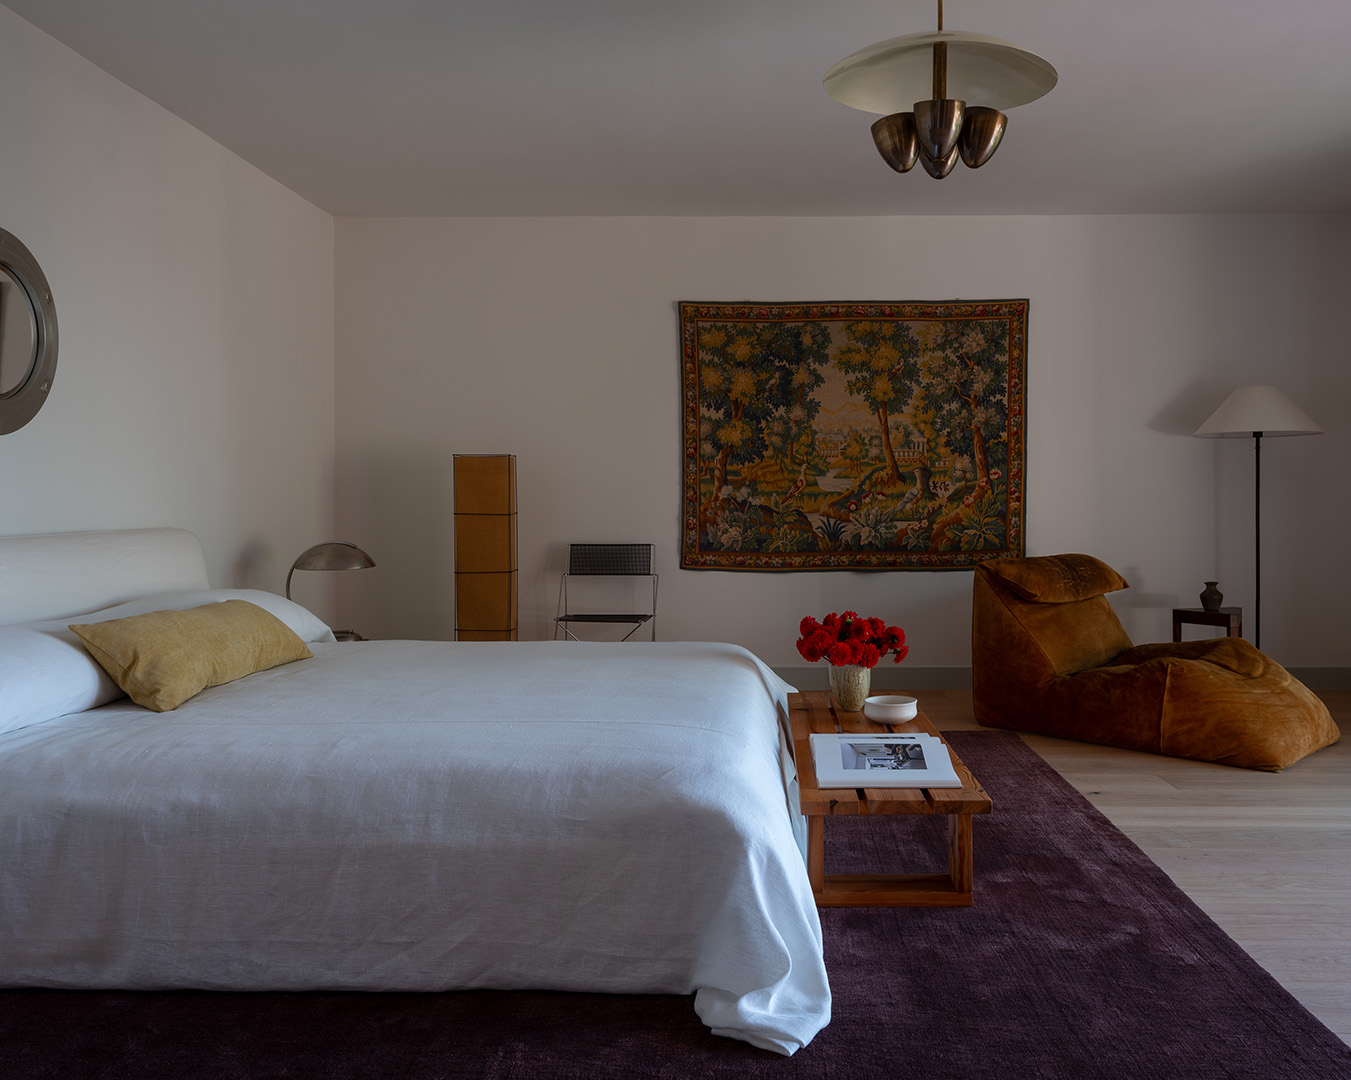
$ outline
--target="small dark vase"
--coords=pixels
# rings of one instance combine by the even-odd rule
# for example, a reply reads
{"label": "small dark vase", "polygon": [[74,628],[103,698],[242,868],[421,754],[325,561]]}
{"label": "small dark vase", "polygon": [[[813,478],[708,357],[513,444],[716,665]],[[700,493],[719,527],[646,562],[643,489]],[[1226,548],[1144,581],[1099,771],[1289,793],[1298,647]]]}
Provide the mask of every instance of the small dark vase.
{"label": "small dark vase", "polygon": [[1215,612],[1220,610],[1223,600],[1223,595],[1217,587],[1217,582],[1208,581],[1205,588],[1200,594],[1200,599],[1203,610],[1210,612]]}

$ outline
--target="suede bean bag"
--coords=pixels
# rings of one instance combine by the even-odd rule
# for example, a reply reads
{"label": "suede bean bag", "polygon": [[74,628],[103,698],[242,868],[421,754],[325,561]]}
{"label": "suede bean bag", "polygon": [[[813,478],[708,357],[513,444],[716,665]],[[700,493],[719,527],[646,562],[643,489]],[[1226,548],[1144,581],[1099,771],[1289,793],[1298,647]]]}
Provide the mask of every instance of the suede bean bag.
{"label": "suede bean bag", "polygon": [[1047,557],[995,559],[976,566],[973,588],[973,706],[980,724],[1268,771],[1279,771],[1341,737],[1324,703],[1286,670],[1242,638],[1226,638],[1134,646],[1104,594],[1129,587],[1115,570],[1089,555],[1071,554]]}

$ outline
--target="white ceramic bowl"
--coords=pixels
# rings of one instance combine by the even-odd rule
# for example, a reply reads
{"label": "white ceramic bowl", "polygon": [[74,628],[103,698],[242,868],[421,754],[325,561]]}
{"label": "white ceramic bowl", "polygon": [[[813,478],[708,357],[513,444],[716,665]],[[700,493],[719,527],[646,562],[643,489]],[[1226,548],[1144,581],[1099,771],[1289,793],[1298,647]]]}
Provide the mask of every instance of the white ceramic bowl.
{"label": "white ceramic bowl", "polygon": [[881,695],[866,697],[863,709],[866,716],[876,721],[885,722],[900,722],[913,719],[918,712],[917,699],[909,696],[895,695]]}

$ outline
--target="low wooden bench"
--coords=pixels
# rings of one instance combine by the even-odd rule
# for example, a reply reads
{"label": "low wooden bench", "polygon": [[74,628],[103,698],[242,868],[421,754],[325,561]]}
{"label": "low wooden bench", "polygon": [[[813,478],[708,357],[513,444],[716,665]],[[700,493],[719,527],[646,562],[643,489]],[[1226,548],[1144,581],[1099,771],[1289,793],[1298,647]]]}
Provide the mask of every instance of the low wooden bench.
{"label": "low wooden bench", "polygon": [[[850,713],[836,710],[828,691],[813,691],[789,695],[790,714],[799,778],[801,808],[808,821],[808,871],[816,902],[821,907],[971,906],[973,902],[973,815],[992,812],[991,799],[949,746],[952,763],[964,786],[950,789],[886,788],[846,789],[819,789],[808,736],[812,733],[928,733],[942,738],[922,710],[912,721],[890,724],[871,721],[862,712]],[[947,874],[825,874],[825,823],[830,817],[883,814],[947,814],[949,831]]]}

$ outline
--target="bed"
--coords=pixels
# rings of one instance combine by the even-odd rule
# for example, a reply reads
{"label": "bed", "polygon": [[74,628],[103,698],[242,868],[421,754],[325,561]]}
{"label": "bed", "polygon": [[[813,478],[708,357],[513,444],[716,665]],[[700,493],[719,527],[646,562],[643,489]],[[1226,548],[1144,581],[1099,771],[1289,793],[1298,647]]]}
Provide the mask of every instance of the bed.
{"label": "bed", "polygon": [[[786,716],[787,686],[747,650],[718,643],[461,643],[406,641],[339,642],[315,615],[270,592],[210,589],[198,539],[183,530],[158,529],[0,539],[0,985],[11,987],[254,990],[447,990],[496,987],[688,995],[710,1031],[789,1055],[829,1022],[830,1000],[818,920],[806,872]],[[155,712],[128,699],[67,625],[112,627],[152,611],[202,612],[233,599],[264,610],[303,642],[310,656],[205,689],[170,711]]]}

